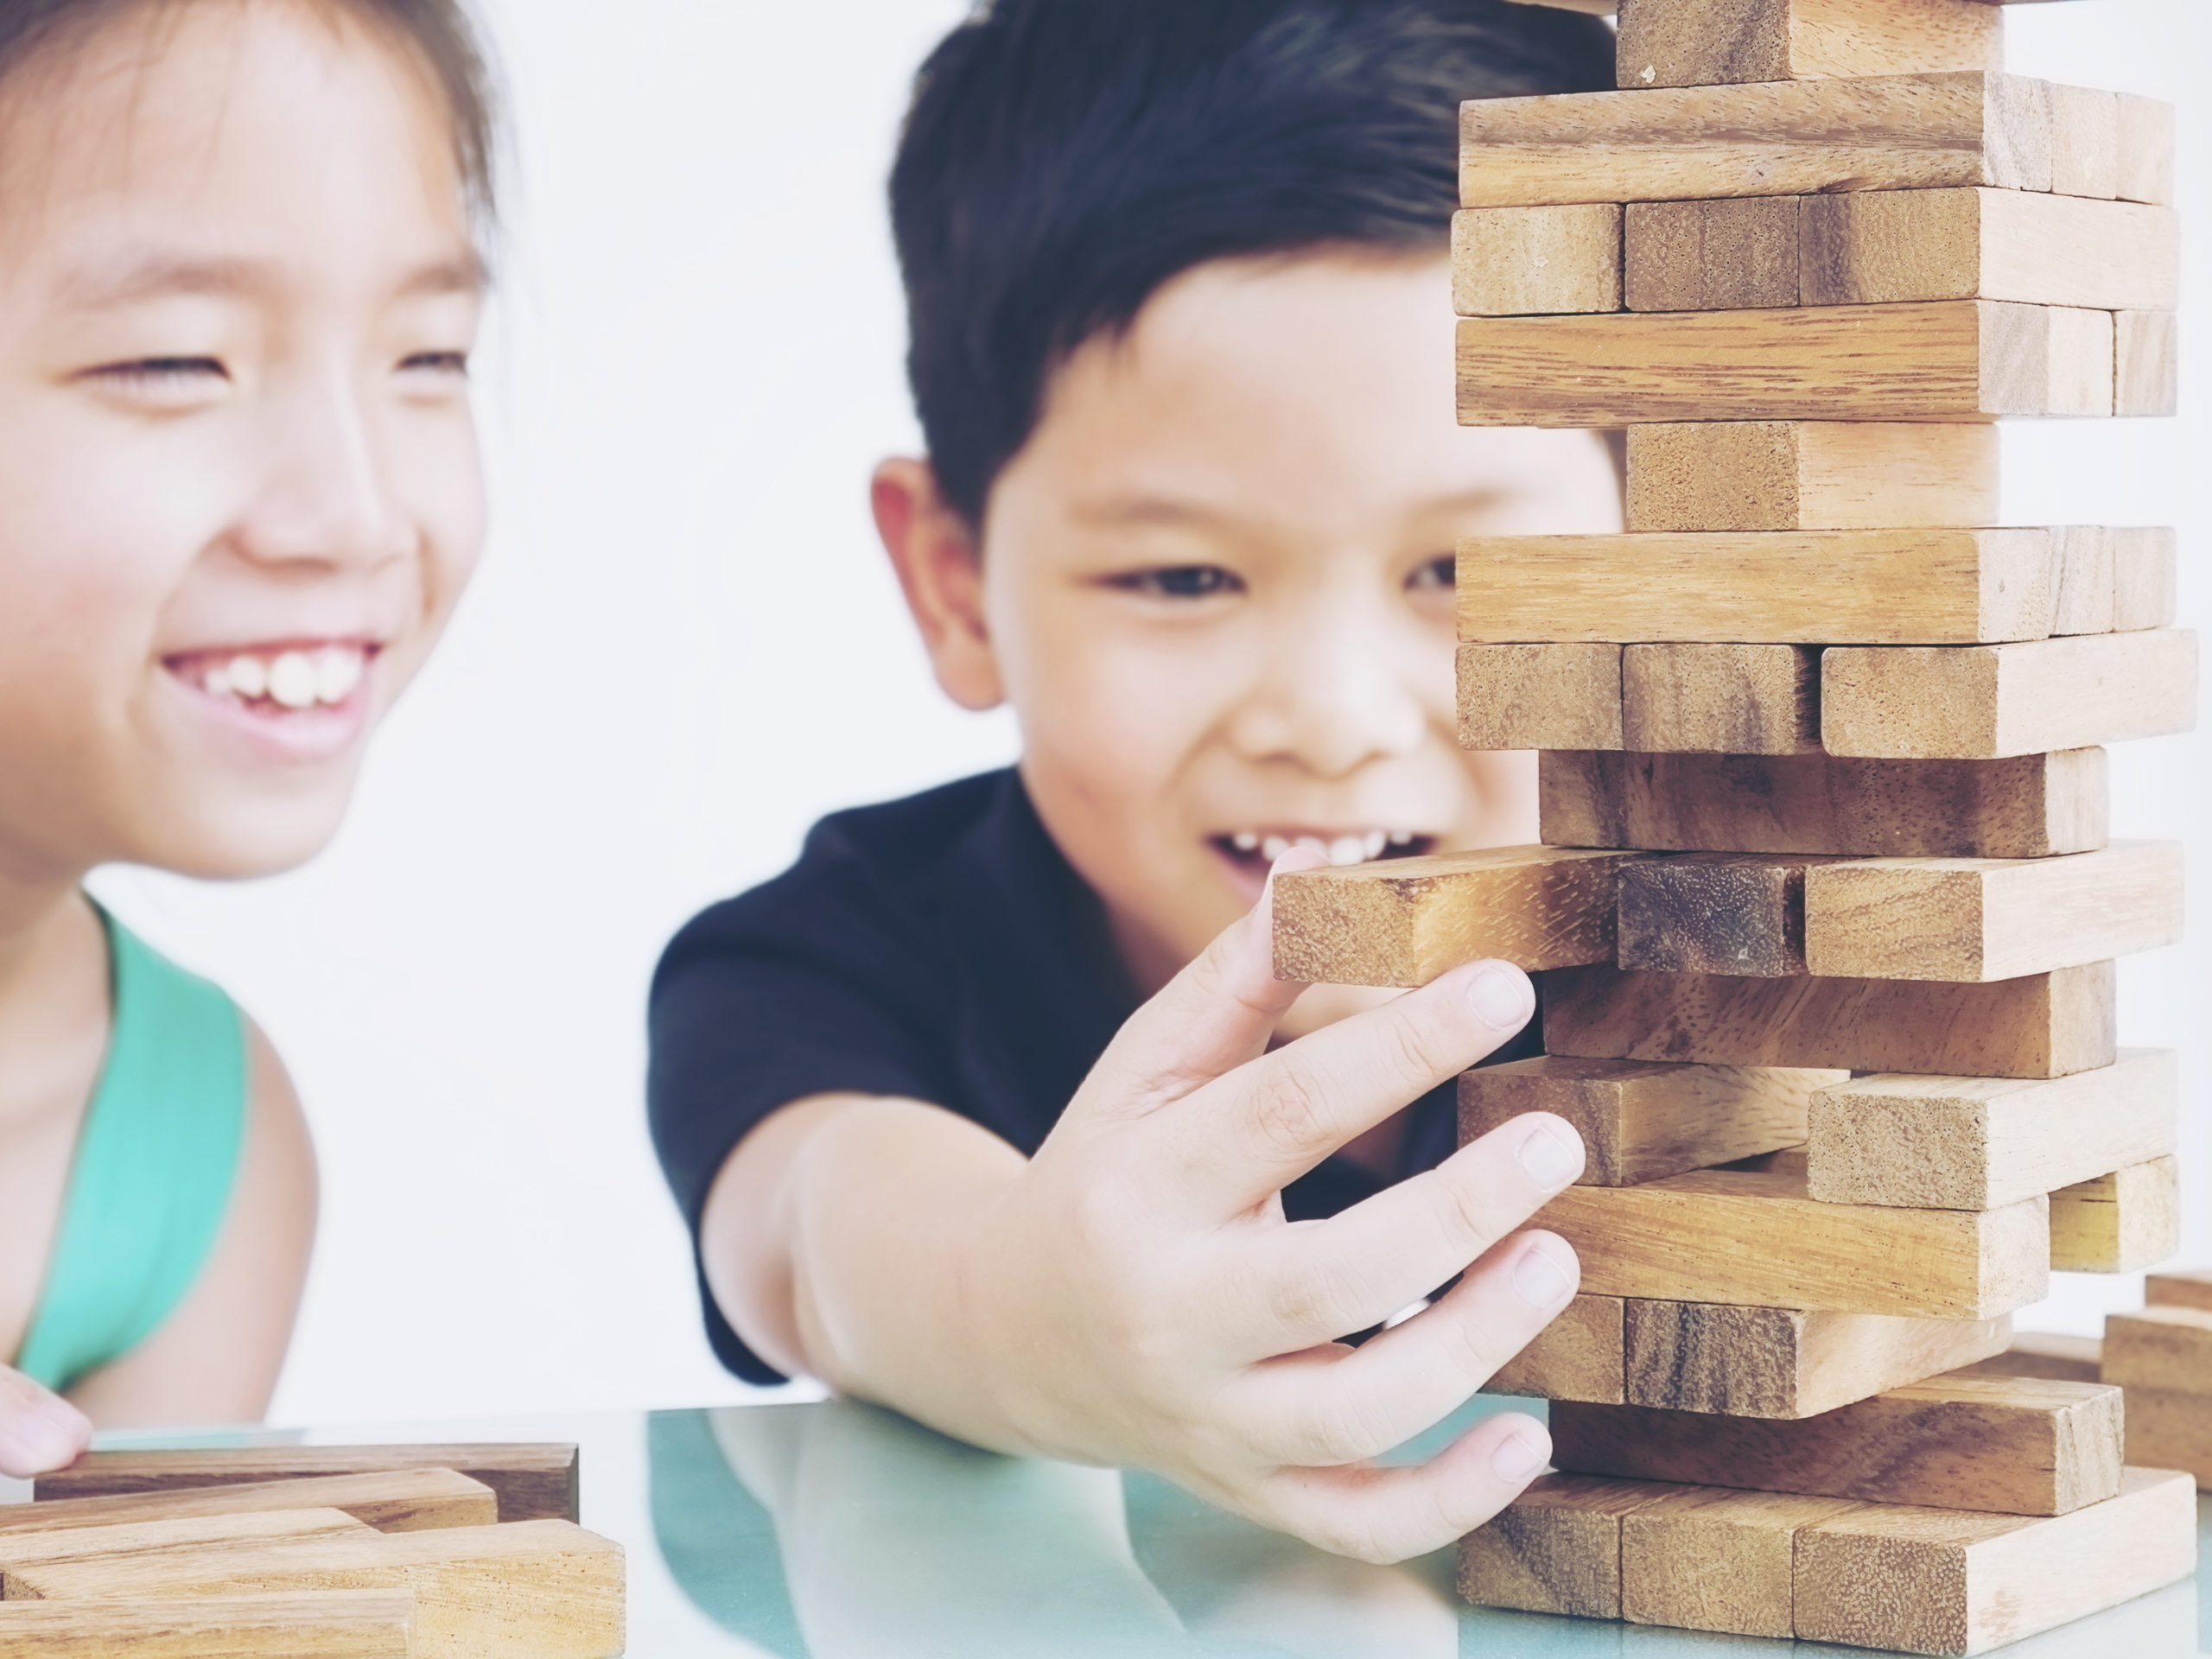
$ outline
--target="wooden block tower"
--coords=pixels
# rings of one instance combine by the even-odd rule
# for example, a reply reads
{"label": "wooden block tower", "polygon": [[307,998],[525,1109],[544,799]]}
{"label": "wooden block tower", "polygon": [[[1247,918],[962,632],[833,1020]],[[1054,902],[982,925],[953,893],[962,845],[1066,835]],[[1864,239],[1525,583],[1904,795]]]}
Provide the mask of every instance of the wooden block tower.
{"label": "wooden block tower", "polygon": [[1278,884],[1277,963],[1286,978],[1408,987],[1484,954],[1541,974],[1545,1058],[1471,1071],[1460,1084],[1463,1140],[1535,1109],[1574,1121],[1591,1148],[1586,1176],[1540,1217],[1580,1251],[1583,1295],[1493,1386],[1549,1397],[1558,1471],[1461,1547],[1462,1592],[1491,1605],[1938,1654],[1980,1653],[2185,1578],[2196,1566],[2194,1481],[2125,1465],[2121,1391],[2106,1383],[1966,1371],[2007,1348],[2012,1312],[2042,1297],[2050,1272],[2146,1267],[2176,1245],[2174,1057],[2115,1048],[2113,958],[2178,938],[2179,849],[2109,838],[2105,744],[2189,728],[2196,707],[2196,641],[2174,627],[2174,538],[2160,529],[1998,528],[1996,419],[2171,413],[2177,258],[2169,107],[2004,74],[1995,0],[1621,0],[1618,92],[1468,103],[1454,251],[1460,421],[1626,431],[1624,535],[1479,537],[1459,548],[1459,710],[1468,747],[1540,750],[1542,846],[1309,872]]}

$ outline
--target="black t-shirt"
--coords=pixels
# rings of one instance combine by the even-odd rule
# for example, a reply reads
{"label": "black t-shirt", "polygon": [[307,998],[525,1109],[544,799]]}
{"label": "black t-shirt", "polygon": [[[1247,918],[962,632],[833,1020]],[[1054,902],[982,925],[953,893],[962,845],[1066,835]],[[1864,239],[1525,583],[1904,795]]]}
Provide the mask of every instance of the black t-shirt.
{"label": "black t-shirt", "polygon": [[[771,881],[705,911],[678,933],[659,963],[651,996],[650,1119],[661,1164],[696,1241],[707,1195],[725,1160],[753,1127],[781,1106],[817,1093],[852,1092],[920,1098],[966,1117],[1033,1154],[1138,999],[1112,944],[1101,904],[1051,840],[1014,770],[974,777],[899,801],[833,814],[811,830],[797,865]],[[1332,1157],[1284,1192],[1293,1218],[1331,1216],[1384,1185],[1360,1166]],[[1400,1178],[1437,1165],[1455,1146],[1454,1090],[1447,1084],[1415,1103],[1404,1141]],[[709,1338],[722,1363],[749,1382],[784,1380],[746,1346],[721,1314],[701,1280]],[[1534,1025],[1495,1059],[1535,1052]]]}

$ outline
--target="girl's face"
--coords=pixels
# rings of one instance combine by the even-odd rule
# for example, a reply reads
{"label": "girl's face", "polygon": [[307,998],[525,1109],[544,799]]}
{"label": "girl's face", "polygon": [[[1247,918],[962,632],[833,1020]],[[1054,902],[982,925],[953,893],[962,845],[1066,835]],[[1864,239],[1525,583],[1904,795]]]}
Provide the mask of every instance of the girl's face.
{"label": "girl's face", "polygon": [[424,71],[343,14],[292,0],[204,0],[128,14],[59,63],[35,62],[9,84],[0,130],[0,880],[70,877],[95,863],[126,860],[218,878],[270,873],[311,856],[337,829],[371,730],[422,663],[464,583],[482,541],[484,505],[466,376],[483,282],[442,106]]}

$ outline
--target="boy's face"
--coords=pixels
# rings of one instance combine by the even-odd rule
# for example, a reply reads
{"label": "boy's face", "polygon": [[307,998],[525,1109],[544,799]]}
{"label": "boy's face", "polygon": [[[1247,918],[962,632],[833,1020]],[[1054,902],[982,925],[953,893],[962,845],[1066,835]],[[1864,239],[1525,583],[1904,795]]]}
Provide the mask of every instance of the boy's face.
{"label": "boy's face", "polygon": [[1319,843],[1338,861],[1534,840],[1534,757],[1465,753],[1455,741],[1452,554],[1457,538],[1476,533],[1609,531],[1620,528],[1618,475],[1601,439],[1586,432],[1461,428],[1455,424],[1447,262],[1351,252],[1204,265],[1162,289],[1123,340],[1092,340],[1053,376],[1039,426],[993,488],[967,621],[924,619],[946,688],[971,705],[1005,696],[1019,713],[1028,790],[1057,842],[1103,899],[1141,980],[1173,970],[1257,899],[1273,855],[1301,840]]}
{"label": "boy's face", "polygon": [[34,67],[10,85],[0,138],[0,874],[66,874],[106,859],[145,861],[209,876],[262,874],[309,856],[337,827],[370,730],[418,666],[467,575],[482,537],[483,505],[466,378],[482,284],[444,118],[419,73],[343,17],[281,0],[127,13],[62,64]]}

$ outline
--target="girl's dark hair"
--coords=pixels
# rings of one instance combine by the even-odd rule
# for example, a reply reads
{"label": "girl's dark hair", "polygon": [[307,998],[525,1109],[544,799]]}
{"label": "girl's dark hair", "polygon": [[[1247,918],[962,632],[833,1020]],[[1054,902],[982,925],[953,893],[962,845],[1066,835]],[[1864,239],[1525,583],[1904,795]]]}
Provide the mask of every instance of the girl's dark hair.
{"label": "girl's dark hair", "polygon": [[[480,35],[461,0],[299,0],[326,10],[350,15],[411,48],[437,85],[448,111],[456,162],[470,204],[481,225],[489,227],[496,210],[496,105],[493,75]],[[0,0],[0,82],[35,59],[79,44],[117,17],[145,10],[181,8],[193,0]]]}

